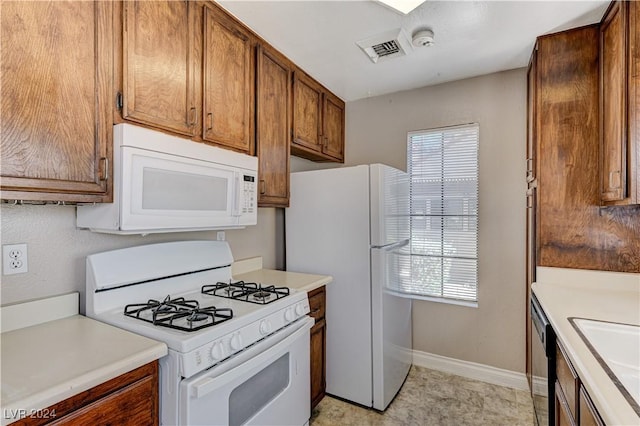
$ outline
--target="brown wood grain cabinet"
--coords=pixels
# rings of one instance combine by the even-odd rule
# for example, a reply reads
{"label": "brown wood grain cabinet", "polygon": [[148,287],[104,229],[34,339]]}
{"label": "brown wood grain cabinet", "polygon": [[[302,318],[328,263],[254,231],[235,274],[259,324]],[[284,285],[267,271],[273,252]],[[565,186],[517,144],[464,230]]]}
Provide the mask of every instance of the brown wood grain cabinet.
{"label": "brown wood grain cabinet", "polygon": [[300,70],[295,70],[293,78],[293,126],[291,151],[294,155],[314,161],[323,161],[344,162],[344,139],[345,119],[344,102],[330,92],[317,82]]}
{"label": "brown wood grain cabinet", "polygon": [[600,151],[600,169],[601,201],[603,205],[617,205],[638,204],[640,200],[638,196],[638,168],[637,159],[638,143],[636,131],[638,102],[634,76],[634,55],[638,55],[637,48],[638,39],[636,23],[638,16],[638,7],[635,2],[618,1],[612,2],[600,25],[600,136],[601,140]]}
{"label": "brown wood grain cabinet", "polygon": [[3,2],[0,6],[2,56],[0,75],[2,82],[0,87],[2,132],[0,140],[2,180],[1,184],[2,198],[34,201],[107,202],[112,200],[111,181],[112,110],[109,106],[113,95],[111,74],[113,46],[111,20],[113,6],[111,2],[62,2],[54,1],[26,2]]}
{"label": "brown wood grain cabinet", "polygon": [[596,409],[585,388],[582,386],[580,387],[579,404],[579,422],[578,422],[580,426],[604,426],[604,423],[602,419],[599,415]]}
{"label": "brown wood grain cabinet", "polygon": [[556,397],[555,401],[556,425],[582,426],[603,426],[604,422],[598,413],[588,393],[567,356],[565,350],[559,342],[556,347],[556,371],[557,379],[555,385],[555,389]]}
{"label": "brown wood grain cabinet", "polygon": [[197,6],[194,2],[174,1],[127,1],[123,3],[122,29],[122,118],[131,121],[189,136],[195,135],[199,108],[198,99],[200,62],[196,36],[199,28],[196,24],[197,14]]}
{"label": "brown wood grain cabinet", "polygon": [[323,153],[332,158],[343,163],[344,160],[344,153],[345,113],[345,105],[343,101],[336,96],[328,92],[324,92],[323,122],[323,139],[324,137]]}
{"label": "brown wood grain cabinet", "polygon": [[640,272],[640,206],[618,206],[602,209],[599,173],[600,140],[599,99],[599,47],[600,25],[592,25],[537,38],[535,75],[529,77],[530,104],[536,115],[528,137],[533,138],[537,205],[535,215],[536,261],[538,266],[630,272]]}
{"label": "brown wood grain cabinet", "polygon": [[256,150],[259,161],[259,187],[258,206],[263,207],[289,207],[289,169],[291,121],[291,83],[292,75],[291,66],[288,60],[273,49],[267,46],[259,46],[257,50],[256,87]]}
{"label": "brown wood grain cabinet", "polygon": [[121,32],[121,40],[118,44],[121,56],[116,58],[116,79],[120,88],[116,98],[115,107],[121,120],[136,122],[145,126],[187,136],[196,141],[201,141],[252,154],[254,150],[254,58],[255,38],[248,29],[212,2],[178,1],[131,1],[123,3],[121,17],[116,16],[114,20],[116,31]]}
{"label": "brown wood grain cabinet", "polygon": [[90,389],[51,406],[41,411],[42,415],[24,418],[14,423],[15,426],[52,424],[59,425],[128,425],[135,426],[159,424],[158,370],[158,362],[154,361]]}
{"label": "brown wood grain cabinet", "polygon": [[527,156],[526,160],[527,176],[526,209],[526,242],[525,261],[526,269],[525,273],[526,285],[525,321],[526,325],[525,354],[525,369],[530,388],[532,385],[532,359],[531,354],[532,340],[532,334],[530,316],[530,302],[531,286],[536,277],[536,213],[537,203],[536,158],[535,134],[536,126],[536,114],[535,101],[536,97],[537,55],[537,45],[531,57],[527,74],[528,90],[527,113],[527,144],[526,148]]}
{"label": "brown wood grain cabinet", "polygon": [[254,107],[254,57],[255,41],[247,30],[222,10],[206,5],[204,9],[203,84],[203,118],[202,139],[206,141],[249,153],[253,151]]}
{"label": "brown wood grain cabinet", "polygon": [[325,395],[326,383],[326,321],[325,317],[326,301],[326,294],[325,287],[323,286],[308,293],[310,308],[310,316],[315,319],[315,324],[310,331],[310,354],[311,410],[322,400]]}

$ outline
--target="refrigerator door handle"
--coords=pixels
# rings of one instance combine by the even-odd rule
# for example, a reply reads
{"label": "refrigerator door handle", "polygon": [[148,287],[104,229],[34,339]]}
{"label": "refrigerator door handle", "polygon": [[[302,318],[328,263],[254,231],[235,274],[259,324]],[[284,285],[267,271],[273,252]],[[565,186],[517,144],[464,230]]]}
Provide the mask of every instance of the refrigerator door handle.
{"label": "refrigerator door handle", "polygon": [[403,247],[409,244],[410,240],[411,239],[406,239],[400,241],[396,243],[385,245],[375,245],[371,246],[371,248],[376,249],[382,249],[386,251],[388,251],[398,249]]}

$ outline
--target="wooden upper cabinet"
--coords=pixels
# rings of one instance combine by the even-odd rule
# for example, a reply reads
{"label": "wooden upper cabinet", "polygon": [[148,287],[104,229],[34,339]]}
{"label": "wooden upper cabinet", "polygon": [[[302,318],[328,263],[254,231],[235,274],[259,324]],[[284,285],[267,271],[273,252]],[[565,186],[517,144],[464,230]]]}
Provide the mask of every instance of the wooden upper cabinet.
{"label": "wooden upper cabinet", "polygon": [[627,40],[626,7],[624,2],[614,2],[605,17],[600,27],[600,40],[601,118],[601,198],[603,202],[623,200],[626,196],[626,109],[626,46]]}
{"label": "wooden upper cabinet", "polygon": [[123,4],[122,80],[123,92],[122,118],[128,120],[190,136],[195,135],[198,115],[197,92],[198,70],[200,66],[196,44],[196,36],[198,27],[195,23],[197,8],[194,3],[185,1],[128,1]]}
{"label": "wooden upper cabinet", "polygon": [[253,50],[255,43],[248,32],[220,10],[204,7],[204,16],[203,117],[202,139],[249,153],[253,150],[254,94]]}
{"label": "wooden upper cabinet", "polygon": [[322,142],[321,138],[322,132],[322,99],[323,94],[322,87],[302,72],[295,71],[293,81],[293,136],[292,141],[295,148],[299,147],[318,152],[322,150]]}
{"label": "wooden upper cabinet", "polygon": [[536,179],[537,175],[537,155],[536,128],[537,110],[536,105],[537,95],[536,97],[537,89],[536,85],[537,79],[537,44],[532,54],[528,69],[527,78],[527,137],[526,156],[527,182],[530,183]]}
{"label": "wooden upper cabinet", "polygon": [[110,107],[113,94],[111,77],[112,63],[112,2],[17,1],[0,3],[2,56],[0,75],[2,82],[0,91],[2,132],[0,140],[2,181],[1,186],[3,199],[100,202],[111,201],[110,166],[112,135],[112,111]]}
{"label": "wooden upper cabinet", "polygon": [[344,157],[344,135],[345,127],[344,118],[345,120],[344,102],[335,96],[329,93],[324,93],[323,121],[323,134],[324,142],[322,152],[327,155],[334,158],[339,161],[342,161]]}
{"label": "wooden upper cabinet", "polygon": [[289,137],[291,132],[290,117],[291,104],[290,99],[291,78],[292,74],[290,65],[286,59],[270,48],[260,46],[257,51],[256,102],[256,144],[259,161],[259,193],[258,202],[260,207],[289,207],[289,164],[290,148]]}
{"label": "wooden upper cabinet", "polygon": [[344,162],[344,129],[345,123],[344,102],[301,71],[294,71],[292,100],[293,106],[293,126],[291,151],[295,155],[315,161],[325,161]]}
{"label": "wooden upper cabinet", "polygon": [[601,201],[602,205],[639,204],[640,200],[638,193],[638,140],[637,136],[638,114],[637,75],[634,78],[634,68],[637,68],[638,44],[637,24],[638,14],[638,7],[634,2],[618,1],[612,3],[600,26],[600,116],[601,124],[600,165]]}
{"label": "wooden upper cabinet", "polygon": [[628,199],[629,204],[640,204],[640,3],[636,1],[628,2],[629,41],[628,80],[628,139],[627,143]]}

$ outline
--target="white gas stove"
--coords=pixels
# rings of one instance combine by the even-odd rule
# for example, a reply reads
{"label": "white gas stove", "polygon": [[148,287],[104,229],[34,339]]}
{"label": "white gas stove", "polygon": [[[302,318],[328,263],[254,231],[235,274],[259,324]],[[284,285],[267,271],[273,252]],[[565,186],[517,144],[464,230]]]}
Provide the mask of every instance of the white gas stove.
{"label": "white gas stove", "polygon": [[265,283],[234,282],[231,275],[232,254],[227,243],[218,241],[186,241],[148,245],[95,254],[87,257],[86,306],[87,316],[166,343],[170,354],[160,360],[161,424],[305,424],[309,417],[309,329],[314,321],[307,316],[309,305],[306,293]]}

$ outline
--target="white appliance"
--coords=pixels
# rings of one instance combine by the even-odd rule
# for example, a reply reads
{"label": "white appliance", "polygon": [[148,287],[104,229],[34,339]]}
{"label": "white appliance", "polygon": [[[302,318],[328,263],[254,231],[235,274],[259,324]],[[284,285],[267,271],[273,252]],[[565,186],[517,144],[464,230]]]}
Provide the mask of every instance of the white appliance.
{"label": "white appliance", "polygon": [[166,343],[169,349],[168,355],[160,359],[160,422],[165,425],[303,425],[308,423],[310,411],[309,331],[314,321],[308,315],[309,305],[306,293],[272,285],[238,282],[232,284],[231,269],[232,257],[228,244],[222,241],[182,241],[141,246],[95,254],[87,257],[86,314],[90,317]]}
{"label": "white appliance", "polygon": [[77,210],[77,226],[98,232],[122,234],[140,234],[199,230],[240,228],[257,223],[257,158],[228,150],[210,146],[130,124],[116,124],[114,128],[113,203],[78,205]]}
{"label": "white appliance", "polygon": [[333,275],[333,284],[327,287],[326,316],[327,329],[326,346],[326,393],[379,410],[384,410],[402,386],[412,362],[412,349],[411,299],[400,296],[392,290],[405,262],[409,235],[409,200],[408,177],[405,173],[387,166],[377,164],[371,165],[292,173],[290,207],[286,211],[286,258],[288,270]]}

